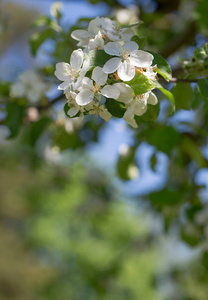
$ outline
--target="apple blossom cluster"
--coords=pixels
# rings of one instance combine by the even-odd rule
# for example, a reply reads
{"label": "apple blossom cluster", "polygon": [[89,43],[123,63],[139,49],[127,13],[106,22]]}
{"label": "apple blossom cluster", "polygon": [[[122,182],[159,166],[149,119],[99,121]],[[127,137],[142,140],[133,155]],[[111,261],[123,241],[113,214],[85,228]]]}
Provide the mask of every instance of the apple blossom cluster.
{"label": "apple blossom cluster", "polygon": [[51,85],[48,83],[44,82],[40,75],[39,75],[35,72],[31,70],[26,70],[25,72],[21,73],[18,77],[17,81],[10,86],[10,96],[13,98],[26,98],[30,104],[37,104],[44,97],[46,92],[50,89]]}
{"label": "apple blossom cluster", "polygon": [[[157,97],[151,91],[154,87],[154,82],[156,79],[156,66],[152,66],[153,59],[153,55],[146,51],[140,50],[136,42],[131,40],[134,35],[134,31],[130,28],[119,28],[116,23],[108,18],[101,17],[97,17],[90,22],[87,30],[79,29],[72,32],[71,37],[78,41],[78,46],[83,47],[73,51],[70,58],[70,63],[62,62],[56,64],[55,76],[62,82],[57,88],[63,91],[67,99],[68,106],[67,113],[69,117],[78,117],[82,118],[87,114],[95,114],[107,121],[111,120],[112,115],[109,108],[105,106],[106,100],[111,101],[118,101],[125,110],[123,117],[132,127],[138,127],[134,117],[135,115],[140,116],[146,112],[148,104],[155,105],[158,101]],[[140,75],[147,79],[152,84],[148,91],[142,94],[133,88],[132,81]],[[96,59],[96,51],[100,52],[102,60],[106,58],[103,63]]]}

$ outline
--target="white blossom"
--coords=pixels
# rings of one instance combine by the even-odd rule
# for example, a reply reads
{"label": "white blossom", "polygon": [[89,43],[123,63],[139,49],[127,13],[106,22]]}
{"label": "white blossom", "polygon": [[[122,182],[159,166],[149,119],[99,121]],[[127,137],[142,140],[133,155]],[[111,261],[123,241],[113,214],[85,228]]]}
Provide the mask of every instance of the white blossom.
{"label": "white blossom", "polygon": [[[71,34],[72,38],[78,41],[78,46],[85,47],[89,47],[89,43],[98,38],[97,36],[99,33],[99,38],[103,38],[103,43],[100,39],[99,44],[100,47],[105,41],[130,41],[131,37],[134,35],[134,31],[132,29],[128,28],[119,28],[117,24],[113,21],[108,18],[98,17],[96,17],[96,18],[90,21],[89,25],[87,30],[80,29],[76,30],[74,30]],[[103,48],[98,48],[101,49]]]}
{"label": "white blossom", "polygon": [[123,118],[129,123],[132,127],[137,128],[138,126],[134,118],[135,115],[140,116],[144,114],[147,110],[147,104],[156,105],[158,102],[158,100],[155,94],[151,92],[147,92],[147,93],[139,95],[136,96],[130,103],[126,105],[127,109],[125,113]]}
{"label": "white blossom", "polygon": [[128,81],[132,79],[135,75],[135,67],[145,68],[151,66],[153,59],[153,55],[149,53],[142,50],[138,50],[138,46],[136,42],[130,41],[122,45],[117,42],[110,42],[104,46],[104,50],[107,54],[117,56],[107,61],[103,67],[103,71],[108,74],[117,71],[119,77],[124,81]]}
{"label": "white blossom", "polygon": [[115,83],[114,86],[119,89],[120,93],[119,97],[116,100],[123,103],[127,104],[131,102],[133,100],[134,96],[134,91],[130,86],[125,83],[119,82],[120,83]]}
{"label": "white blossom", "polygon": [[84,54],[82,50],[81,49],[77,49],[72,52],[70,59],[70,64],[63,62],[57,63],[56,66],[55,76],[60,80],[64,82],[59,85],[58,89],[63,90],[65,90],[71,86],[80,82],[81,82],[89,68],[89,61],[88,59],[84,61]]}
{"label": "white blossom", "polygon": [[81,105],[86,105],[93,101],[95,97],[98,101],[101,101],[101,95],[106,96],[104,97],[116,99],[118,98],[120,93],[118,89],[113,85],[105,85],[108,75],[102,71],[102,68],[97,66],[98,67],[95,67],[92,73],[92,80],[85,76],[82,82],[82,86],[78,89],[80,89],[80,91],[76,98],[76,101],[78,105],[83,106]]}
{"label": "white blossom", "polygon": [[105,105],[101,105],[97,102],[95,103],[93,103],[90,110],[89,109],[89,114],[94,115],[92,114],[96,114],[98,115],[106,121],[109,122],[111,118],[111,116],[112,116],[104,106]]}
{"label": "white blossom", "polygon": [[83,115],[84,109],[84,108],[79,106],[75,100],[75,99],[77,95],[75,92],[71,91],[67,91],[65,94],[67,99],[68,99],[67,104],[68,102],[69,109],[67,113],[70,117],[74,117],[75,116],[79,113],[79,117],[83,119],[84,117],[84,113]]}
{"label": "white blossom", "polygon": [[46,91],[50,88],[50,84],[49,83],[45,83],[41,77],[35,72],[31,70],[26,70],[26,71],[20,74],[17,81],[11,85],[10,89],[10,93],[11,97],[23,98],[24,96],[31,104],[35,104],[39,102],[45,95]]}

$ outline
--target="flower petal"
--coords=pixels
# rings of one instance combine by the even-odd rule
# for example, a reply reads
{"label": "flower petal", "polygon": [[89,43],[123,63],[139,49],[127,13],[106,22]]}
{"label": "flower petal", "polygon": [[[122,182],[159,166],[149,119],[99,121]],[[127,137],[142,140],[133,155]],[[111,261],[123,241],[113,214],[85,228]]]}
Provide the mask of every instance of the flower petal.
{"label": "flower petal", "polygon": [[107,85],[102,89],[101,90],[101,94],[106,97],[109,98],[117,99],[119,96],[120,92],[118,88],[117,88],[113,85]]}
{"label": "flower petal", "polygon": [[117,57],[113,58],[112,58],[105,63],[103,67],[103,72],[108,73],[106,74],[113,73],[119,68],[122,63],[121,59],[119,58],[115,58]]}
{"label": "flower petal", "polygon": [[123,61],[125,62],[122,62],[118,69],[118,76],[124,81],[128,81],[132,79],[135,75],[135,70],[134,66],[127,62],[127,61]]}
{"label": "flower petal", "polygon": [[120,94],[118,98],[115,100],[119,100],[117,101],[122,102],[126,104],[131,102],[132,101],[134,96],[134,92],[132,88],[128,85],[124,83],[115,83],[114,86],[118,88],[120,92]]}
{"label": "flower petal", "polygon": [[133,41],[130,41],[126,42],[123,46],[123,48],[130,50],[128,51],[131,52],[137,50],[139,49],[137,48],[139,48],[137,43]]}
{"label": "flower petal", "polygon": [[84,89],[77,95],[75,101],[76,99],[77,104],[81,106],[86,105],[93,101],[94,97],[94,93],[93,92],[89,90]]}
{"label": "flower petal", "polygon": [[130,55],[129,59],[132,65],[139,67],[149,67],[151,65],[154,58],[153,55],[145,51],[141,50],[134,50]]}
{"label": "flower petal", "polygon": [[64,90],[68,88],[71,83],[71,81],[66,81],[62,83],[58,86],[58,90]]}
{"label": "flower petal", "polygon": [[92,73],[92,74],[91,78],[98,84],[103,85],[105,84],[108,76],[106,73],[104,73],[101,67],[97,66],[98,67],[95,67]]}
{"label": "flower petal", "polygon": [[123,48],[118,42],[111,42],[107,43],[104,47],[104,51],[108,54],[110,55],[121,56],[121,55]]}
{"label": "flower petal", "polygon": [[71,55],[70,59],[70,63],[71,67],[75,69],[77,71],[81,68],[83,60],[84,55],[82,49],[76,49],[78,50],[74,50]]}
{"label": "flower petal", "polygon": [[92,34],[86,30],[77,29],[79,30],[75,30],[71,33],[71,37],[74,39],[79,41],[84,39],[85,40],[93,36],[92,35]]}
{"label": "flower petal", "polygon": [[147,103],[152,105],[156,105],[158,102],[158,100],[155,94],[151,92],[150,91],[149,96],[147,100]]}
{"label": "flower petal", "polygon": [[71,107],[68,111],[68,115],[71,117],[75,116],[79,111],[79,107],[78,106],[76,107]]}
{"label": "flower petal", "polygon": [[109,113],[107,109],[104,109],[102,112],[101,110],[99,114],[101,118],[108,122],[110,121],[112,115]]}
{"label": "flower petal", "polygon": [[57,78],[62,81],[68,81],[70,78],[71,68],[69,64],[64,62],[61,62],[56,64],[56,69],[54,73]]}

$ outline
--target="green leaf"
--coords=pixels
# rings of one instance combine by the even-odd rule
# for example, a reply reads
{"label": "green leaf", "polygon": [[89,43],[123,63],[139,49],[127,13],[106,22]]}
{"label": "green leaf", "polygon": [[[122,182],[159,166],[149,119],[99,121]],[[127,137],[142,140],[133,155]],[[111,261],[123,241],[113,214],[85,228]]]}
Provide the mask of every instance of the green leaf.
{"label": "green leaf", "polygon": [[105,105],[108,110],[112,115],[113,116],[118,118],[122,118],[126,110],[126,109],[123,103],[117,101],[113,99],[107,98],[109,99],[106,99]]}
{"label": "green leaf", "polygon": [[199,79],[198,82],[199,92],[201,93],[202,97],[207,98],[208,100],[208,78],[201,78],[203,79]]}
{"label": "green leaf", "polygon": [[40,46],[49,38],[53,38],[55,37],[55,33],[51,28],[47,28],[47,29],[41,32],[37,32],[33,34],[30,41],[31,49],[32,54],[35,56]]}
{"label": "green leaf", "polygon": [[172,77],[172,71],[170,66],[166,60],[160,55],[151,51],[146,51],[150,53],[154,56],[153,63],[153,65],[157,64],[157,73],[161,75],[166,81],[169,81]]}
{"label": "green leaf", "polygon": [[147,136],[147,139],[148,143],[156,147],[156,149],[165,153],[168,155],[170,155],[172,151],[172,150],[178,143],[180,139],[180,133],[177,132],[173,127],[169,126],[159,126]]}
{"label": "green leaf", "polygon": [[31,122],[28,127],[27,130],[25,138],[26,143],[32,145],[30,146],[34,146],[36,142],[43,132],[48,126],[51,122],[51,119],[47,117],[43,117],[43,118],[39,120],[36,122]]}
{"label": "green leaf", "polygon": [[149,91],[150,91],[155,88],[155,85],[144,75],[143,75],[136,73],[136,74],[132,80],[125,82],[127,84],[134,90],[135,95],[138,95],[143,94]]}
{"label": "green leaf", "polygon": [[128,28],[137,27],[144,23],[143,21],[141,21],[128,25],[126,25],[122,28]]}
{"label": "green leaf", "polygon": [[79,147],[83,147],[84,142],[82,141],[77,133],[77,131],[75,131],[69,134],[70,133],[67,133],[64,127],[59,127],[61,128],[56,128],[56,130],[53,137],[53,144],[54,146],[58,146],[60,150],[61,151],[72,148],[73,149],[75,149]]}
{"label": "green leaf", "polygon": [[120,155],[120,156],[117,162],[117,168],[118,176],[122,179],[126,181],[132,179],[129,173],[129,169],[134,165],[135,165],[134,160],[134,156],[136,148],[134,146],[132,149],[131,147],[126,155]]}
{"label": "green leaf", "polygon": [[24,117],[25,109],[26,108],[25,106],[21,106],[14,102],[10,102],[7,106],[7,116],[3,123],[5,125],[10,129],[10,134],[9,138],[14,138],[18,133]]}
{"label": "green leaf", "polygon": [[153,205],[174,205],[180,203],[181,199],[182,196],[180,191],[171,191],[166,188],[158,192],[151,193],[149,197],[150,197],[150,200]]}
{"label": "green leaf", "polygon": [[90,58],[90,67],[97,67],[95,66],[103,67],[106,62],[111,58],[111,56],[107,54],[104,50],[92,50],[87,54],[85,54],[85,58]]}
{"label": "green leaf", "polygon": [[0,95],[5,96],[9,96],[10,92],[10,83],[6,82],[0,82]]}
{"label": "green leaf", "polygon": [[157,165],[157,160],[156,153],[154,152],[150,160],[151,166],[151,168],[154,172],[155,171],[156,163]]}
{"label": "green leaf", "polygon": [[32,26],[37,27],[46,26],[50,26],[50,25],[52,21],[49,16],[45,15],[42,15],[40,16],[33,22]]}
{"label": "green leaf", "polygon": [[134,41],[138,44],[139,48],[139,49],[143,49],[146,43],[146,40],[148,40],[144,37],[140,37],[136,35],[134,35],[131,39],[131,41]]}
{"label": "green leaf", "polygon": [[175,99],[172,93],[166,89],[159,83],[157,82],[156,88],[160,90],[170,101],[172,105],[172,113],[176,112],[175,111]]}
{"label": "green leaf", "polygon": [[176,83],[171,91],[174,96],[175,99],[176,109],[177,110],[181,109],[190,110],[192,105],[193,92],[191,88],[190,83],[181,82],[177,82],[179,83]]}
{"label": "green leaf", "polygon": [[147,122],[153,122],[157,120],[160,110],[160,107],[159,102],[155,105],[153,105],[147,104],[147,111],[141,116],[139,116],[135,115],[134,117],[137,124],[140,125],[140,123]]}

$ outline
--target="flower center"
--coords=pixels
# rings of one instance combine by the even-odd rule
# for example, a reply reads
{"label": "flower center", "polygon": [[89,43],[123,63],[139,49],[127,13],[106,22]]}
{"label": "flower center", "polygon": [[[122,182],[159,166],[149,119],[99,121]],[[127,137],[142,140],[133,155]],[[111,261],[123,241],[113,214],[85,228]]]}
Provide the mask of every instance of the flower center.
{"label": "flower center", "polygon": [[65,70],[67,74],[68,74],[70,78],[74,80],[78,78],[79,76],[79,71],[75,70],[75,68],[71,67],[70,66],[70,70],[66,67],[65,66]]}
{"label": "flower center", "polygon": [[119,55],[125,60],[127,60],[130,54],[130,52],[128,48],[122,47],[124,48],[120,47],[120,50]]}
{"label": "flower center", "polygon": [[91,87],[92,91],[96,94],[100,92],[99,91],[101,87],[101,85],[96,83],[93,83],[95,84]]}

